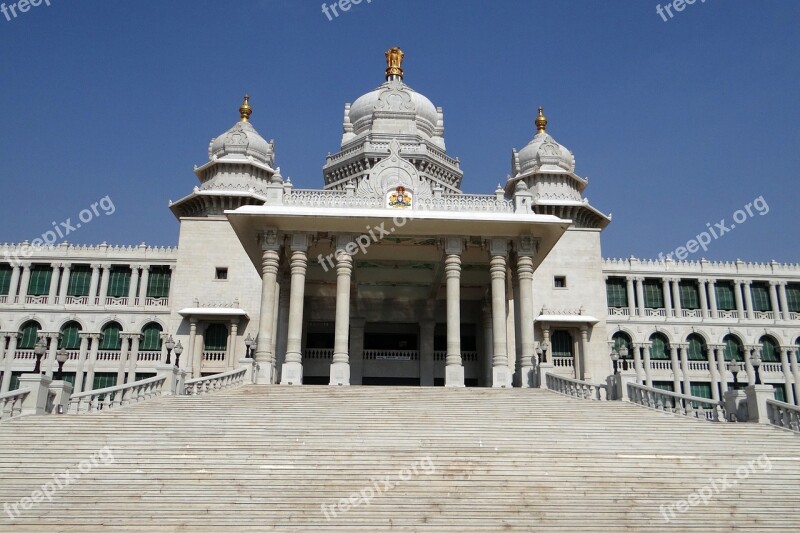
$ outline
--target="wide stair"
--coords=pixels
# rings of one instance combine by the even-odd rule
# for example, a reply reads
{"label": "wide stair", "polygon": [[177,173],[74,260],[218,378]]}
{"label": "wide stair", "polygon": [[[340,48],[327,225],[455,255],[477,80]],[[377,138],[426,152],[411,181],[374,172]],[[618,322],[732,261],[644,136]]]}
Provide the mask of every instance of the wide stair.
{"label": "wide stair", "polygon": [[[318,532],[436,531],[441,532],[544,531],[797,531],[800,526],[800,436],[783,430],[751,424],[712,423],[652,411],[626,403],[580,401],[544,390],[510,390],[422,388],[248,386],[204,396],[161,398],[129,407],[90,415],[26,417],[0,424],[0,503],[8,503],[0,518],[0,531],[28,532],[153,531],[209,532],[289,531]],[[67,471],[80,477],[24,510],[19,502]],[[691,506],[692,494],[705,500]],[[99,451],[107,445],[113,456]]]}

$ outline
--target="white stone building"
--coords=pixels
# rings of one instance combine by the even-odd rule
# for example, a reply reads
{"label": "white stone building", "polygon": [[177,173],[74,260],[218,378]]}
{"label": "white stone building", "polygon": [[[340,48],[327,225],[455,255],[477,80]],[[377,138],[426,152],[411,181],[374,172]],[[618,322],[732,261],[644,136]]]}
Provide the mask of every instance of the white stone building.
{"label": "white stone building", "polygon": [[170,335],[185,348],[179,364],[195,377],[231,369],[248,352],[247,339],[253,339],[259,383],[356,385],[537,386],[542,369],[599,383],[612,372],[612,350],[626,357],[641,383],[716,399],[735,382],[732,364],[741,359],[740,383],[773,383],[778,398],[797,404],[797,347],[800,340],[800,269],[798,265],[620,260],[602,260],[600,234],[611,220],[582,196],[589,182],[575,173],[575,156],[546,132],[547,122],[540,107],[533,139],[513,157],[509,181],[490,195],[463,194],[460,162],[445,150],[443,111],[404,83],[401,50],[387,51],[386,83],[345,106],[341,151],[325,159],[323,189],[296,190],[275,165],[275,146],[254,130],[248,97],[240,109],[240,121],[209,144],[209,161],[194,170],[200,185],[169,207],[181,223],[177,248],[11,244],[0,246],[0,340],[2,392],[16,388],[19,375],[33,370],[36,342],[46,343],[45,373],[57,372],[56,353],[66,350],[65,376],[79,392],[151,376],[168,355],[163,342]]}

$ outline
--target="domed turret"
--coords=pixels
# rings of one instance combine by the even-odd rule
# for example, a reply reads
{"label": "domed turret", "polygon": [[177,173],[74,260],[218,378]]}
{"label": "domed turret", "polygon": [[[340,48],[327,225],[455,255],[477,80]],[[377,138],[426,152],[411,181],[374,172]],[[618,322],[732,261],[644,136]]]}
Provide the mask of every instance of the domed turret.
{"label": "domed turret", "polygon": [[240,120],[231,128],[217,138],[212,139],[209,148],[209,159],[214,160],[229,157],[237,158],[250,157],[268,166],[272,166],[274,162],[274,148],[273,143],[266,141],[255,129],[249,121],[252,109],[249,103],[249,96],[245,95],[243,103],[240,108]]}
{"label": "domed turret", "polygon": [[538,109],[539,114],[536,120],[537,132],[532,141],[520,151],[517,158],[519,167],[517,171],[517,175],[525,175],[531,172],[550,173],[575,173],[575,158],[571,151],[557,142],[546,132],[547,120],[543,113],[541,105]]}

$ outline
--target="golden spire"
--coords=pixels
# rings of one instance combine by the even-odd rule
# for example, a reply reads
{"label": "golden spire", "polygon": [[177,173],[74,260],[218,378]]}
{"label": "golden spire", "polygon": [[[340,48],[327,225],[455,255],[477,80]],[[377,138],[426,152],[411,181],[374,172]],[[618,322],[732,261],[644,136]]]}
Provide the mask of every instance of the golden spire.
{"label": "golden spire", "polygon": [[249,95],[245,95],[244,100],[242,104],[239,109],[240,113],[241,121],[244,122],[249,122],[250,115],[252,114],[252,109],[249,103]]}
{"label": "golden spire", "polygon": [[385,52],[387,65],[386,74],[386,80],[388,81],[396,77],[402,81],[403,77],[402,60],[403,62],[404,53],[399,47],[394,47]]}
{"label": "golden spire", "polygon": [[544,115],[542,106],[538,106],[538,116],[535,122],[537,129],[537,133],[545,133],[548,122],[547,118]]}

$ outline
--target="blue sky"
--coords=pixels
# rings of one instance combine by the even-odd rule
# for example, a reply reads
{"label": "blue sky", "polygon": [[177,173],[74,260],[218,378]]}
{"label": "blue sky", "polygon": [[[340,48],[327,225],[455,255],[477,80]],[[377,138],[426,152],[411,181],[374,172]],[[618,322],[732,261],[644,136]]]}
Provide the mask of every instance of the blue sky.
{"label": "blue sky", "polygon": [[321,187],[325,154],[338,150],[344,105],[383,82],[384,50],[397,44],[406,51],[406,82],[444,109],[448,153],[461,159],[466,193],[491,193],[510,171],[511,148],[521,149],[533,136],[535,107],[541,103],[551,123],[547,131],[576,154],[578,173],[591,179],[585,194],[595,207],[614,216],[602,238],[606,257],[653,257],[673,250],[723,218],[729,226],[734,212],[761,196],[769,207],[767,215],[755,215],[689,258],[800,261],[800,237],[797,230],[800,168],[800,49],[800,2],[789,0],[698,0],[664,23],[653,0],[565,1],[365,0],[331,21],[321,11],[321,0],[162,1],[52,0],[8,20],[0,14],[1,79],[0,178],[3,208],[0,212],[0,242],[30,240],[108,195],[116,208],[112,216],[101,215],[68,237],[69,242],[175,245],[179,228],[166,202],[187,195],[197,183],[192,168],[206,162],[208,141],[234,124],[243,92],[250,92],[254,124],[264,137],[276,139],[277,165],[300,187]]}

